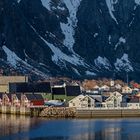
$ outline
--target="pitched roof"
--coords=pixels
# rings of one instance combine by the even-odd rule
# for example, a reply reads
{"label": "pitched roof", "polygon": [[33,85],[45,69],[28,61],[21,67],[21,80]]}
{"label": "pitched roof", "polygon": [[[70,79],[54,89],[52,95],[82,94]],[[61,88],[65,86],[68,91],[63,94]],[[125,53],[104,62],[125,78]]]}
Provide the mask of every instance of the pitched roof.
{"label": "pitched roof", "polygon": [[130,103],[139,103],[140,102],[140,98],[134,97],[133,98],[129,98],[131,99],[127,102]]}
{"label": "pitched roof", "polygon": [[102,96],[100,95],[88,95],[96,101],[94,102],[102,102]]}
{"label": "pitched roof", "polygon": [[34,94],[35,98],[39,100],[44,100],[43,96],[40,94]]}
{"label": "pitched roof", "polygon": [[17,100],[21,100],[21,94],[16,94],[16,97],[19,99]]}
{"label": "pitched roof", "polygon": [[0,93],[0,97],[2,100],[3,94],[3,93]]}
{"label": "pitched roof", "polygon": [[24,95],[26,96],[28,100],[35,100],[37,98],[32,94],[29,93]]}

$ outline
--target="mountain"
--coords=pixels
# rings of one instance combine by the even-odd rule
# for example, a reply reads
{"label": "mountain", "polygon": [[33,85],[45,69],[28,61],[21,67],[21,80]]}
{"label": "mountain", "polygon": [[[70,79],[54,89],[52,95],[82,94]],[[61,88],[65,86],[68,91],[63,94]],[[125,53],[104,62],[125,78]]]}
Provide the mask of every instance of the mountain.
{"label": "mountain", "polygon": [[131,81],[133,79],[139,81],[140,69],[140,21],[140,0],[1,0],[0,5],[0,61],[26,74],[31,73],[44,77],[57,76],[65,76],[77,78],[87,78],[110,77],[121,79],[125,79],[128,74]]}

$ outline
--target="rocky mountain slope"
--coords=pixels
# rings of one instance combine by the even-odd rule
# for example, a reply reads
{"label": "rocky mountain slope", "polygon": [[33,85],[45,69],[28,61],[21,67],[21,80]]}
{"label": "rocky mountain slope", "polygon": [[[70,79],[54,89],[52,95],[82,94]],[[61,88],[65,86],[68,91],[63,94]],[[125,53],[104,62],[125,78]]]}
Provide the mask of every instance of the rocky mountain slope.
{"label": "rocky mountain slope", "polygon": [[25,73],[32,72],[43,77],[54,76],[65,76],[81,78],[93,77],[113,77],[123,79],[125,79],[128,74],[131,81],[132,79],[139,80],[140,70],[140,27],[140,0],[0,0],[0,61],[4,62],[9,65]]}

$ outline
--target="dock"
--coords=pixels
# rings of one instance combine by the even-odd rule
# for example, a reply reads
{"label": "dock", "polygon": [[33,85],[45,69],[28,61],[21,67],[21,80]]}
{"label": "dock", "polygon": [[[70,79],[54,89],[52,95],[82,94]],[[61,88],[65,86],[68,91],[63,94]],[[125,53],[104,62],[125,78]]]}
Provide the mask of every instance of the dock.
{"label": "dock", "polygon": [[23,107],[7,106],[0,106],[0,113],[4,114],[8,114],[23,115],[28,115],[32,117],[34,116],[39,117],[45,117],[52,118],[50,117],[57,118],[61,118],[59,117],[65,118],[74,117],[76,116],[76,112],[75,108],[65,107],[54,107],[38,106]]}
{"label": "dock", "polygon": [[55,118],[111,118],[120,117],[118,118],[127,117],[140,117],[140,109],[136,109],[120,108],[86,108],[82,108],[64,107],[55,107],[37,106],[24,107],[6,106],[0,106],[0,113],[5,114],[23,115],[27,115],[32,117],[34,116],[38,117]]}
{"label": "dock", "polygon": [[101,108],[97,109],[89,108],[85,109],[87,108],[77,108],[76,111],[76,118],[99,118],[114,117],[140,117],[140,109],[133,109],[123,108],[119,108],[107,109]]}

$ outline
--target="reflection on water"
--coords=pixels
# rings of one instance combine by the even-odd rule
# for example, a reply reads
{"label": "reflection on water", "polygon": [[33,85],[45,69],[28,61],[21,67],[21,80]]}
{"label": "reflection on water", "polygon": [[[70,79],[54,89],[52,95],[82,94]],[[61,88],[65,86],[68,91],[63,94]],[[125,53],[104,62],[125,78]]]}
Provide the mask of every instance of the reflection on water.
{"label": "reflection on water", "polygon": [[59,119],[57,120],[53,119],[51,120],[43,118],[33,118],[22,116],[18,116],[0,115],[0,140],[140,140],[140,120],[139,118],[123,119],[80,119]]}
{"label": "reflection on water", "polygon": [[[22,133],[27,132],[31,129],[32,129],[33,126],[37,126],[38,124],[38,120],[34,118],[33,120],[32,118],[32,122],[30,118],[31,117],[23,116],[19,116],[11,115],[1,114],[0,117],[0,140],[2,139],[2,138],[7,140],[8,139],[12,136],[14,136],[13,138],[17,137],[15,136],[17,135],[17,136],[21,133],[24,134]],[[26,139],[28,140],[28,138]],[[24,140],[26,140],[25,138]]]}

